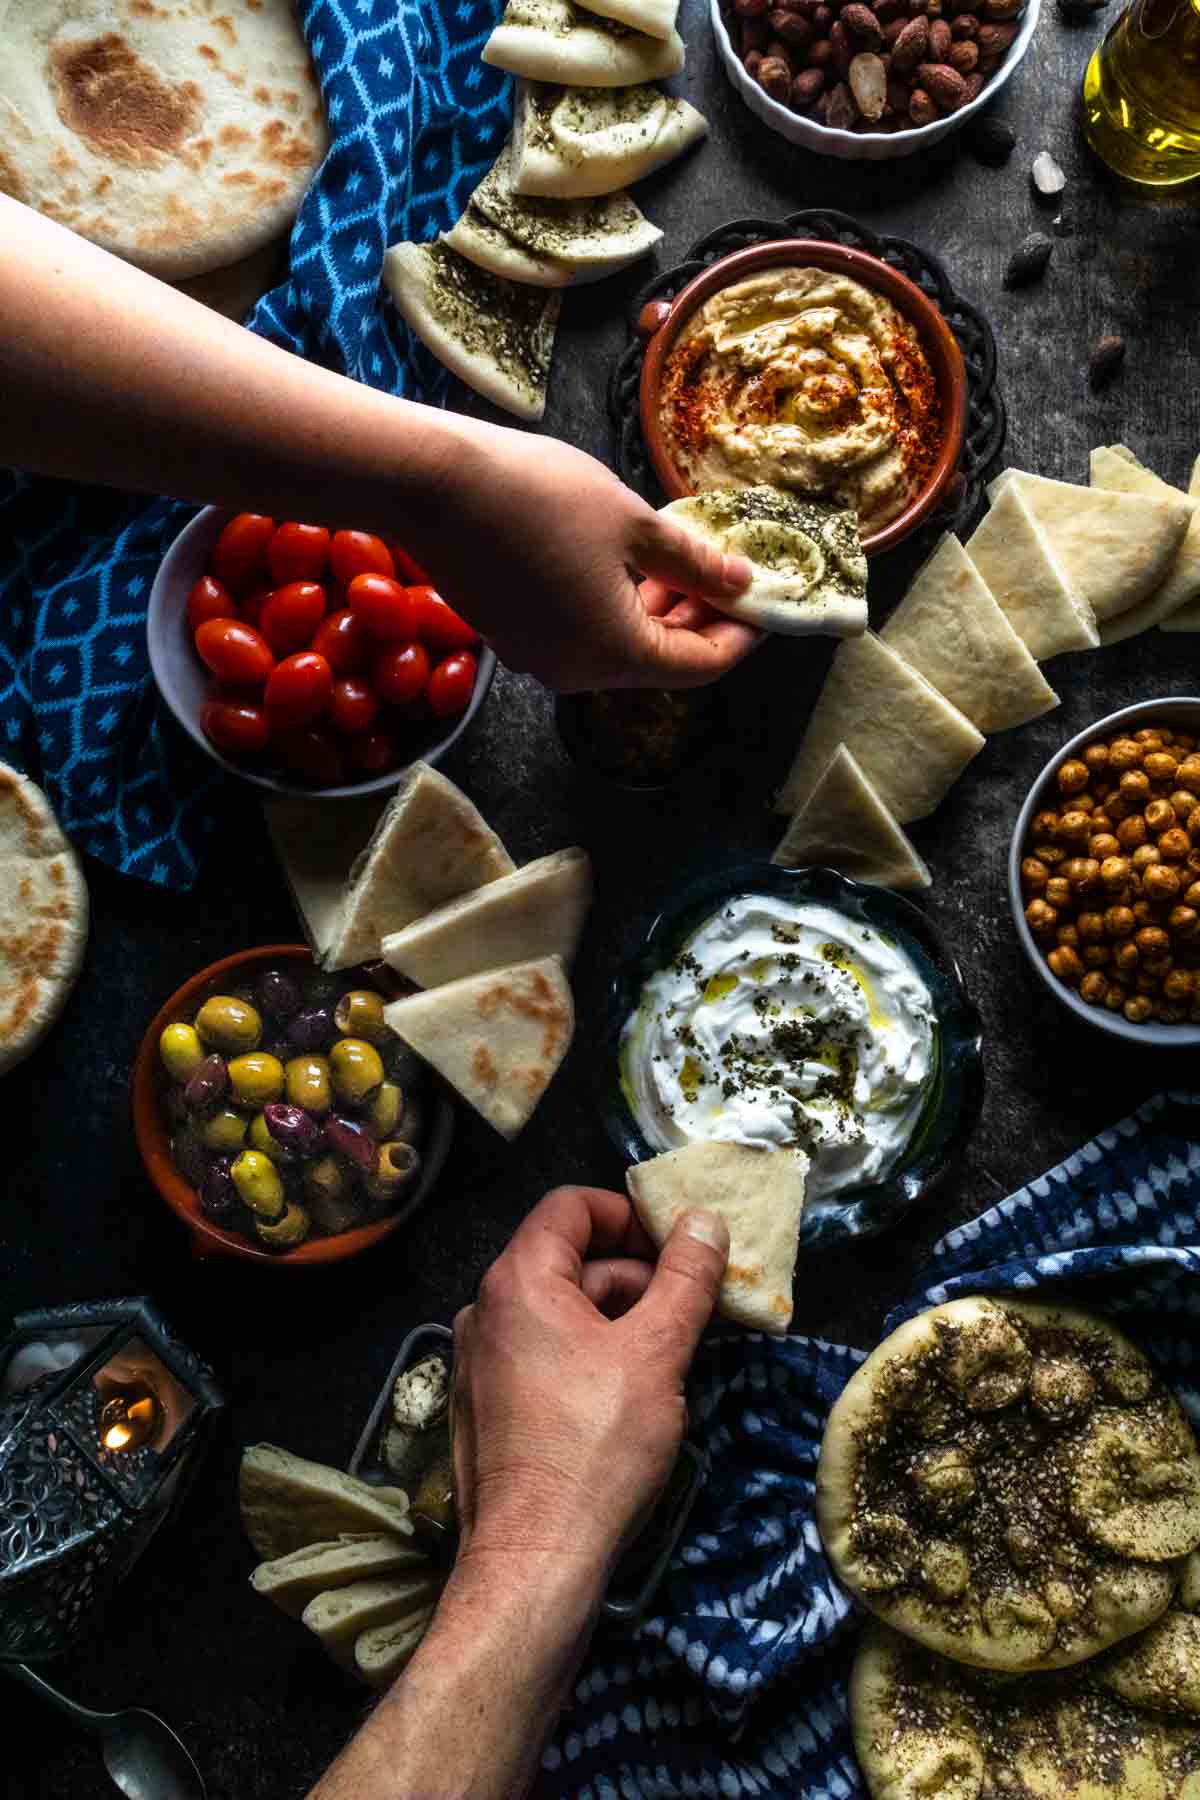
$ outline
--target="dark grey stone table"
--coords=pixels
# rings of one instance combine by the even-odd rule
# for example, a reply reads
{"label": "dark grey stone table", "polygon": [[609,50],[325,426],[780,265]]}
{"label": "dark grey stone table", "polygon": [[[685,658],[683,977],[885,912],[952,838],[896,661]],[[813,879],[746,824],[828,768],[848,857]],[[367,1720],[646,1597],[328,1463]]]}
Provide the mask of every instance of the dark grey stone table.
{"label": "dark grey stone table", "polygon": [[[236,1521],[235,1468],[241,1444],[267,1438],[303,1455],[344,1463],[404,1330],[421,1319],[450,1319],[523,1214],[549,1185],[573,1179],[620,1185],[621,1170],[596,1118],[594,1024],[616,949],[683,876],[705,866],[768,853],[779,825],[766,811],[827,663],[828,646],[774,640],[729,682],[731,735],[690,783],[668,798],[623,798],[582,781],[555,739],[551,698],[531,681],[501,673],[486,711],[446,770],[466,787],[520,861],[577,842],[594,855],[599,895],[577,972],[580,1029],[571,1056],[525,1136],[510,1149],[463,1111],[451,1163],[427,1213],[405,1238],[355,1266],[305,1279],[197,1262],[143,1177],[131,1143],[126,1077],[142,1030],[162,998],[197,967],[234,948],[296,936],[295,922],[252,804],[235,805],[195,893],[171,899],[90,868],[94,924],[86,969],[63,1023],[40,1054],[4,1081],[7,1197],[0,1220],[0,1293],[5,1309],[145,1290],[217,1369],[230,1398],[228,1428],[183,1516],[127,1583],[103,1644],[57,1668],[62,1683],[94,1706],[143,1703],[164,1711],[200,1758],[214,1800],[277,1800],[302,1793],[362,1715],[362,1697],[246,1586],[253,1558]],[[953,138],[925,158],[882,164],[837,164],[792,149],[744,112],[716,64],[704,0],[683,0],[689,59],[683,90],[710,116],[713,138],[700,152],[638,190],[645,211],[665,228],[664,267],[725,219],[830,204],[928,246],[994,322],[1010,419],[1009,460],[1045,473],[1083,480],[1090,445],[1122,438],[1167,478],[1183,484],[1200,443],[1199,216],[1195,197],[1148,200],[1123,190],[1088,158],[1077,132],[1077,85],[1102,21],[1070,29],[1048,3],[1028,59],[998,104],[1020,139],[1009,166],[985,170]],[[1200,638],[1150,636],[1051,667],[1062,709],[1018,732],[993,739],[937,815],[913,832],[938,877],[924,904],[957,951],[985,1019],[988,1088],[982,1121],[959,1173],[931,1208],[874,1245],[816,1256],[798,1270],[796,1327],[865,1345],[943,1228],[992,1202],[1161,1086],[1195,1078],[1181,1057],[1124,1049],[1069,1021],[1020,962],[1002,884],[1012,818],[1032,776],[1063,738],[1132,699],[1195,690]],[[567,298],[546,427],[604,457],[610,449],[602,396],[641,270]],[[0,1680],[13,1800],[99,1800],[110,1791],[92,1751]],[[1018,294],[1001,291],[1009,252],[1034,227],[1052,231],[1057,249],[1043,284]],[[1084,369],[1090,344],[1112,330],[1129,340],[1126,371],[1102,397],[1089,393]],[[1057,156],[1069,176],[1060,218],[1031,197],[1028,168],[1041,148]],[[872,573],[872,616],[882,617],[900,592],[902,567]]]}

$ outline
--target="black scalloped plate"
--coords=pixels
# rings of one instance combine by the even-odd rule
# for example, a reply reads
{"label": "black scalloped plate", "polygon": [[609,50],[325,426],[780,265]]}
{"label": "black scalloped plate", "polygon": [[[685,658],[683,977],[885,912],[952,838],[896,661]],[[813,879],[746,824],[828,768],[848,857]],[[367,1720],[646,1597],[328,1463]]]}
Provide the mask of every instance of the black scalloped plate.
{"label": "black scalloped plate", "polygon": [[753,245],[791,238],[814,238],[860,249],[888,263],[910,279],[943,313],[962,351],[967,376],[968,408],[960,477],[951,503],[921,528],[921,532],[964,529],[980,509],[986,474],[1001,452],[1006,434],[1006,410],[996,382],[996,341],[986,316],[955,292],[940,261],[906,239],[878,234],[850,216],[831,209],[807,209],[778,220],[749,218],[732,221],[701,238],[684,262],[657,275],[633,300],[629,318],[631,340],[613,368],[607,401],[616,436],[618,468],[625,482],[657,506],[664,500],[646,450],[640,426],[639,391],[644,347],[635,330],[641,309],[651,300],[671,300],[694,278],[720,258]]}

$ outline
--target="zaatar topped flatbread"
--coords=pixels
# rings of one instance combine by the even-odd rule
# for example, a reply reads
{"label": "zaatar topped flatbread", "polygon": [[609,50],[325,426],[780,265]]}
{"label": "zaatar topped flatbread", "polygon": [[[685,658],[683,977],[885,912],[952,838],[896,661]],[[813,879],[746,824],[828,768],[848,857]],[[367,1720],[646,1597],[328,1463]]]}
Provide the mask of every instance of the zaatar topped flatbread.
{"label": "zaatar topped flatbread", "polygon": [[79,860],[62,832],[42,789],[20,772],[0,762],[0,1074],[29,1056],[60,1016],[78,976],[87,942],[89,915],[88,891]]}
{"label": "zaatar topped flatbread", "polygon": [[845,744],[841,744],[804,805],[794,816],[771,860],[784,867],[828,866],[852,879],[900,890],[927,888],[932,884],[932,874]]}
{"label": "zaatar topped flatbread", "polygon": [[1072,586],[1028,504],[1025,495],[1014,483],[996,491],[989,511],[964,548],[992,594],[1033,657],[1040,662],[1067,651],[1095,648],[1100,640],[1095,614],[1087,598]]}
{"label": "zaatar topped flatbread", "polygon": [[428,1567],[428,1559],[411,1537],[406,1539],[386,1531],[369,1534],[344,1534],[338,1538],[309,1544],[288,1554],[259,1564],[250,1577],[255,1592],[266,1598],[290,1616],[299,1619],[308,1603],[321,1593],[359,1581],[394,1576]]}
{"label": "zaatar topped flatbread", "polygon": [[624,24],[637,31],[659,39],[668,39],[674,30],[679,7],[679,0],[591,0],[586,11]]}
{"label": "zaatar topped flatbread", "polygon": [[769,486],[711,489],[668,503],[661,511],[726,552],[746,556],[754,567],[750,587],[737,597],[712,599],[711,604],[742,622],[783,635],[819,634],[846,637],[862,634],[867,624],[867,570],[856,513],[830,502],[805,499]]}
{"label": "zaatar topped flatbread", "polygon": [[407,1493],[397,1488],[370,1486],[341,1471],[303,1459],[273,1445],[259,1443],[243,1450],[239,1478],[239,1500],[243,1525],[255,1550],[264,1558],[275,1559],[345,1533],[411,1535]]}
{"label": "zaatar topped flatbread", "polygon": [[817,1520],[823,1543],[839,1577],[873,1612],[926,1647],[975,1666],[1013,1673],[1070,1666],[1147,1627],[1165,1611],[1177,1582],[1178,1560],[1200,1545],[1200,1454],[1186,1416],[1142,1353],[1108,1321],[1066,1307],[973,1297],[932,1308],[893,1331],[853,1376],[829,1414],[817,1474]]}
{"label": "zaatar topped flatbread", "polygon": [[483,62],[532,80],[584,87],[623,87],[675,74],[684,64],[684,45],[675,29],[665,38],[652,37],[565,0],[508,0],[504,13],[482,52]]}
{"label": "zaatar topped flatbread", "polygon": [[707,134],[707,122],[693,106],[653,85],[641,84],[620,88],[579,88],[519,81],[515,106],[512,154],[512,184],[517,194],[577,199],[608,194],[624,188],[658,170]]}
{"label": "zaatar topped flatbread", "polygon": [[168,280],[193,277],[244,258],[286,232],[329,143],[309,54],[289,0],[226,7],[219,18],[204,0],[174,0],[170,7],[141,0],[12,0],[0,6],[1,189],[116,254]]}
{"label": "zaatar topped flatbread", "polygon": [[429,989],[491,969],[547,956],[558,956],[568,966],[573,958],[592,897],[591,860],[584,850],[573,848],[551,854],[445,904],[382,940],[382,958],[418,986]]}
{"label": "zaatar topped flatbread", "polygon": [[496,405],[530,422],[542,419],[561,298],[559,294],[505,280],[483,270],[441,241],[429,245],[397,244],[385,254],[383,279],[400,315],[431,352],[459,379]]}
{"label": "zaatar topped flatbread", "polygon": [[947,533],[917,573],[904,597],[881,630],[880,638],[920,672],[981,731],[987,734],[1016,727],[1058,706],[1059,700],[956,537]]}

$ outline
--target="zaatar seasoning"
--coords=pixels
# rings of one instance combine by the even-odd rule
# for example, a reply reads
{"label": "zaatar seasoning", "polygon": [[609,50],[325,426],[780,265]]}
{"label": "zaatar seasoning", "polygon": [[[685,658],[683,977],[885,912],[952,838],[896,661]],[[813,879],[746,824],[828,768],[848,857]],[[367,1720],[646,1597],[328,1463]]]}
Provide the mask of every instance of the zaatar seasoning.
{"label": "zaatar seasoning", "polygon": [[435,319],[462,349],[486,362],[494,362],[504,374],[533,398],[545,393],[561,297],[557,292],[537,289],[499,278],[473,265],[440,241],[420,248],[428,263],[428,302]]}

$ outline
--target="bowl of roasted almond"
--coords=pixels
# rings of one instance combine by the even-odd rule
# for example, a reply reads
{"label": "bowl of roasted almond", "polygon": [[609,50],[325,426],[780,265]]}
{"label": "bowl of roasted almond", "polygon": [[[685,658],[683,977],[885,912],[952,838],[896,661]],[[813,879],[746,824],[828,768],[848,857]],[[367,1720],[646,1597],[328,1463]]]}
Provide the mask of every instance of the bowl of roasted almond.
{"label": "bowl of roasted almond", "polygon": [[1018,818],[1009,854],[1009,892],[1016,929],[1032,966],[1059,1000],[1080,1017],[1119,1038],[1172,1048],[1200,1045],[1200,697],[1172,697],[1127,707],[1087,728],[1063,746],[1034,783]]}
{"label": "bowl of roasted almond", "polygon": [[729,79],[751,111],[790,142],[842,159],[882,160],[908,156],[947,137],[990,101],[1018,67],[1032,40],[1042,0],[859,0],[710,0],[713,31]]}

